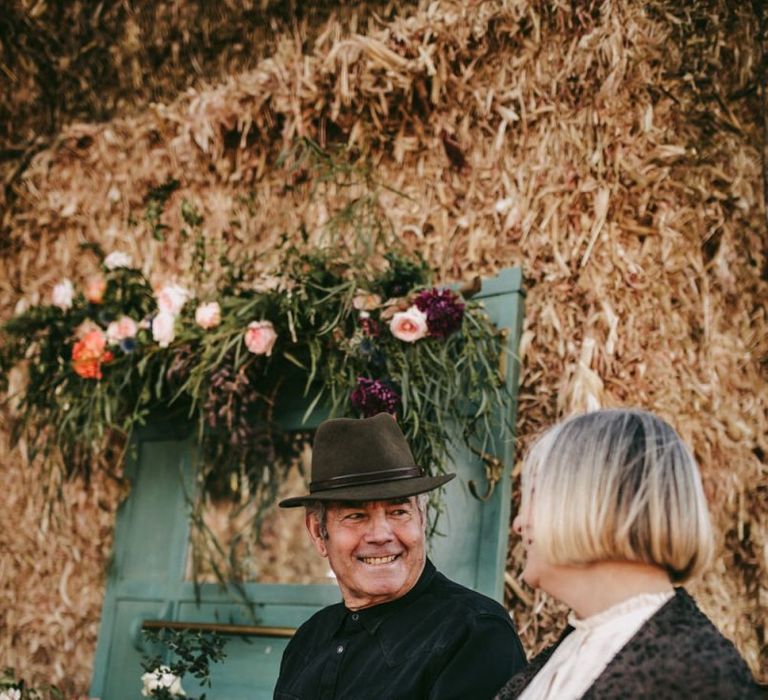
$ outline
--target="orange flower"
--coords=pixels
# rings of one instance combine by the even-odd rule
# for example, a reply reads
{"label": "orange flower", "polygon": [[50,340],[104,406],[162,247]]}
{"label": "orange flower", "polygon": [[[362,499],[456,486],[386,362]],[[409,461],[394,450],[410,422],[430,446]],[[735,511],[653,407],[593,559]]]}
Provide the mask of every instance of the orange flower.
{"label": "orange flower", "polygon": [[100,276],[90,278],[87,282],[85,294],[86,298],[90,303],[97,304],[102,304],[103,299],[106,288],[106,280]]}
{"label": "orange flower", "polygon": [[74,371],[81,377],[91,379],[102,379],[101,365],[111,361],[114,356],[110,351],[105,351],[106,339],[101,330],[91,330],[83,338],[74,344],[72,351],[72,363]]}

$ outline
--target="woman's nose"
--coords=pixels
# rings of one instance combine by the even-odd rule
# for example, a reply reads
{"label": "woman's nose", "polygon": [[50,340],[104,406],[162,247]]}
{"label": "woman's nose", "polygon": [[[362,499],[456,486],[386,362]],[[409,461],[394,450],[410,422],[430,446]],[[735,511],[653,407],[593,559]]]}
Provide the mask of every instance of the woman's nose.
{"label": "woman's nose", "polygon": [[523,521],[522,517],[519,513],[513,520],[512,530],[518,535],[522,537],[523,529]]}

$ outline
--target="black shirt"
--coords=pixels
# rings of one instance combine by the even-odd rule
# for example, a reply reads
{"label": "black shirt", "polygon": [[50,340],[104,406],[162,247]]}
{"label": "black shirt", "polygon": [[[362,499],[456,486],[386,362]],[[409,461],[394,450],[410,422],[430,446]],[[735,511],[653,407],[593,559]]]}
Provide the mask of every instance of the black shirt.
{"label": "black shirt", "polygon": [[492,697],[510,677],[526,665],[525,655],[508,614],[497,602],[447,579],[427,560],[424,571],[415,586],[404,596],[396,600],[354,612],[349,610],[341,603],[324,608],[302,625],[285,650],[274,696],[275,700],[385,700],[414,700],[424,698],[479,700]]}

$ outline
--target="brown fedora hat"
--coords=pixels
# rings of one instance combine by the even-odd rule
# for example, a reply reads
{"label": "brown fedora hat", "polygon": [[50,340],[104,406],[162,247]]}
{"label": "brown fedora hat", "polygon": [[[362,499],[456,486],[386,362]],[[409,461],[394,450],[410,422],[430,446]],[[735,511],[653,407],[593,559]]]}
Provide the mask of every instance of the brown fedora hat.
{"label": "brown fedora hat", "polygon": [[339,418],[326,420],[318,426],[313,445],[309,494],[285,499],[278,504],[282,507],[302,506],[315,501],[367,501],[409,497],[432,490],[450,481],[456,474],[428,477],[415,463],[409,446],[395,419],[388,413],[380,413],[370,418],[362,419]]}

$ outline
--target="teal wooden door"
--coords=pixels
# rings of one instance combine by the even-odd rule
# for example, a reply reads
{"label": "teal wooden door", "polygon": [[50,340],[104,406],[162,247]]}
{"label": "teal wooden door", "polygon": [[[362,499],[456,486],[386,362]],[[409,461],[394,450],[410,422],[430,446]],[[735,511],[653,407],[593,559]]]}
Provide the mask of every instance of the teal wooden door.
{"label": "teal wooden door", "polygon": [[[247,583],[241,586],[254,605],[250,610],[238,602],[238,595],[215,584],[202,584],[196,594],[194,583],[185,580],[189,533],[185,489],[190,490],[196,450],[188,429],[156,425],[138,433],[134,455],[126,469],[132,482],[132,492],[117,514],[112,561],[109,568],[90,696],[104,700],[133,700],[140,697],[142,627],[148,619],[190,624],[212,624],[249,628],[249,635],[228,635],[225,662],[213,666],[210,700],[257,700],[271,697],[287,638],[263,633],[263,628],[296,628],[320,608],[341,600],[336,584],[315,585]],[[518,372],[517,351],[522,323],[522,282],[520,269],[506,269],[495,277],[484,280],[479,298],[498,327],[505,330],[510,353],[502,368],[511,397],[508,405],[498,407],[498,432],[493,436],[492,452],[503,464],[498,483],[484,502],[471,495],[471,482],[476,491],[486,492],[486,464],[468,451],[457,452],[448,468],[459,476],[444,489],[446,512],[440,519],[441,536],[431,538],[430,555],[437,567],[452,579],[501,601],[508,540],[511,470],[514,458],[514,438],[508,426],[514,424]],[[284,428],[311,428],[322,418],[320,413],[312,414],[308,424],[301,424],[302,406],[297,405],[283,416]],[[203,692],[185,679],[184,687],[189,696]],[[255,625],[262,633],[253,634]]]}

